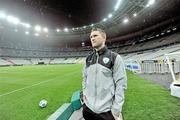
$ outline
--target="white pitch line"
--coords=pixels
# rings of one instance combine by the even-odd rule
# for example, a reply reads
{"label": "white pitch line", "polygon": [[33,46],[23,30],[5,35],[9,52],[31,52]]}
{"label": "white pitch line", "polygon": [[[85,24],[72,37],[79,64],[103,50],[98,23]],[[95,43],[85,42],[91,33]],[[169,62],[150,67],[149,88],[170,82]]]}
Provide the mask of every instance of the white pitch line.
{"label": "white pitch line", "polygon": [[[16,92],[26,89],[39,85],[53,80],[59,77],[54,77],[54,78],[46,80],[47,81],[43,81],[32,85],[28,86],[18,89],[14,90],[10,92],[5,93],[0,95],[0,97],[11,94],[15,92]],[[63,77],[68,76],[72,74],[73,75],[79,71],[74,70],[76,71],[75,72],[69,73],[62,76],[59,78]]]}

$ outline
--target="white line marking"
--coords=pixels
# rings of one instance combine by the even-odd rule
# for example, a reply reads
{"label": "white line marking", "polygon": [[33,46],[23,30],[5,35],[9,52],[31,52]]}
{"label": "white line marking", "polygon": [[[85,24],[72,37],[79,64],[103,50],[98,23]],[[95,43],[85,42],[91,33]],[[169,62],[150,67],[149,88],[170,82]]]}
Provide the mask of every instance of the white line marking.
{"label": "white line marking", "polygon": [[[0,97],[11,94],[12,93],[20,91],[26,89],[39,85],[44,83],[49,82],[59,77],[58,75],[57,77],[51,78],[53,79],[48,79],[48,80],[37,83],[32,85],[28,86],[18,89],[12,91],[2,94],[0,94]],[[75,70],[75,72],[69,73],[61,76],[60,78],[63,77],[68,76],[72,74],[73,75],[78,72],[80,71]]]}

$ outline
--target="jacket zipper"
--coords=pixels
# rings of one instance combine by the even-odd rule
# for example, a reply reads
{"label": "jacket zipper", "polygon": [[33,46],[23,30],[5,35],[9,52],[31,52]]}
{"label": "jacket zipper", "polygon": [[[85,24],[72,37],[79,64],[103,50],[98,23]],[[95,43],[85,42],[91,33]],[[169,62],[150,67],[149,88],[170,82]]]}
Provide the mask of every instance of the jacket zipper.
{"label": "jacket zipper", "polygon": [[95,102],[96,104],[97,91],[97,71],[98,73],[97,68],[99,56],[97,52],[96,54],[97,58],[96,63],[96,70],[95,83],[95,99],[94,104],[96,107]]}

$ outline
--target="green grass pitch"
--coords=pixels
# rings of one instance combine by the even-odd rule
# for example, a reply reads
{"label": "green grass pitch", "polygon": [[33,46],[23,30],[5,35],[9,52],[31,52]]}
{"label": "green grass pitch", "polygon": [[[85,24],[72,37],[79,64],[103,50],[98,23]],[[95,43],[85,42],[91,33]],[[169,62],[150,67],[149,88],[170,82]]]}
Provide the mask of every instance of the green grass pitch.
{"label": "green grass pitch", "polygon": [[[0,67],[0,120],[43,120],[47,119],[49,115],[56,111],[62,104],[66,102],[70,102],[70,99],[74,91],[81,89],[82,71],[83,65],[79,64],[75,64],[71,65],[45,65],[9,67]],[[169,91],[151,82],[138,77],[134,75],[130,72],[128,72],[128,89],[125,93],[126,98],[125,103],[123,108],[123,112],[125,120],[180,120],[180,99],[175,98],[171,96]],[[41,99],[47,99],[48,103],[47,107],[43,109],[39,108],[38,104]]]}

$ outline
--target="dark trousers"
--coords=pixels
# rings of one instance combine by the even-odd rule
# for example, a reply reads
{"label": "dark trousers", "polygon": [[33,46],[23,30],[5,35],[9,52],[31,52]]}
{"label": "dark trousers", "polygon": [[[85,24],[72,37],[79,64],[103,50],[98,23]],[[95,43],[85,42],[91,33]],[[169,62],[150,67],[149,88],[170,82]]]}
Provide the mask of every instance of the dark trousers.
{"label": "dark trousers", "polygon": [[85,120],[115,120],[111,112],[111,111],[106,112],[97,114],[98,113],[95,113],[91,110],[84,104],[83,107],[83,116]]}

